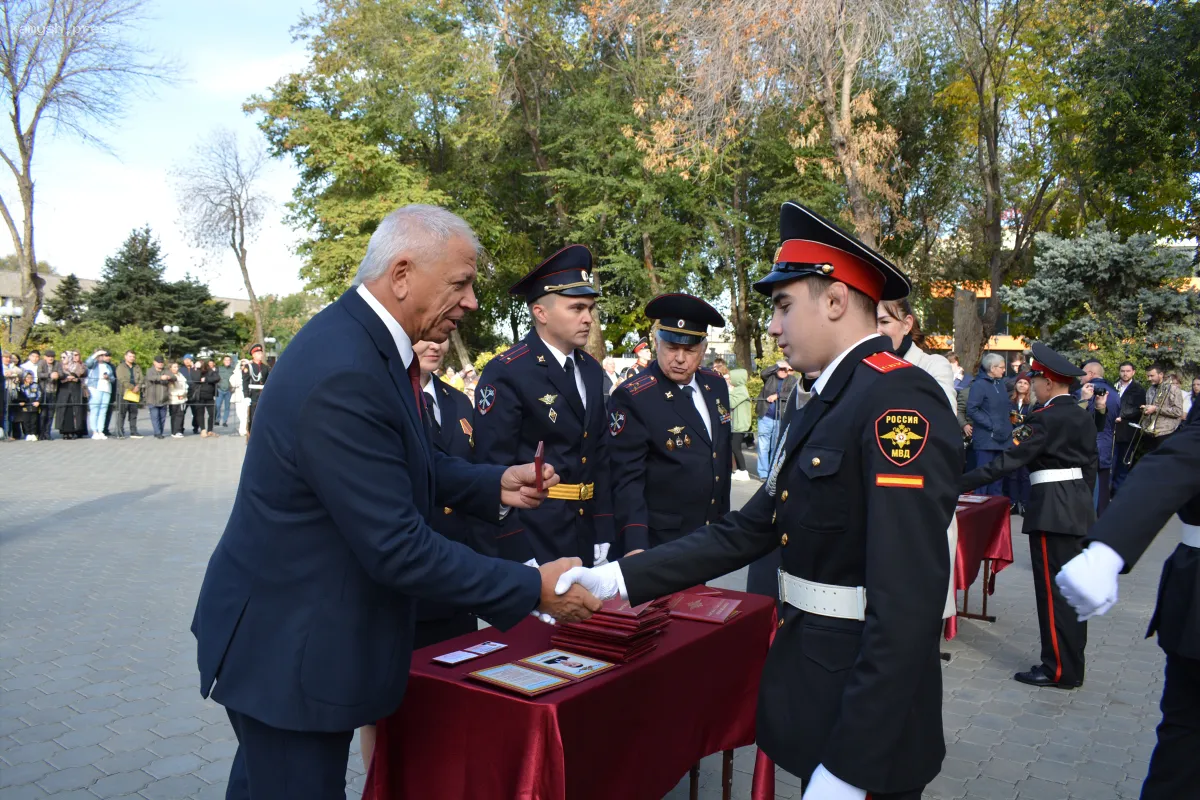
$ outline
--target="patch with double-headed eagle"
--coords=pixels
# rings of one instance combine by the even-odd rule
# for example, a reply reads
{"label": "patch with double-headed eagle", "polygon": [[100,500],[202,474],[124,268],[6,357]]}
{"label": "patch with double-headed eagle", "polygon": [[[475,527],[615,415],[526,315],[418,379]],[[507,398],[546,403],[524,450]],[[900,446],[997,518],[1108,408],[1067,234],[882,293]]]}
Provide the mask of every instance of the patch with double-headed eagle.
{"label": "patch with double-headed eagle", "polygon": [[902,467],[916,460],[923,450],[929,434],[929,423],[918,411],[907,409],[889,409],[875,421],[875,429],[877,442],[883,455],[892,463]]}

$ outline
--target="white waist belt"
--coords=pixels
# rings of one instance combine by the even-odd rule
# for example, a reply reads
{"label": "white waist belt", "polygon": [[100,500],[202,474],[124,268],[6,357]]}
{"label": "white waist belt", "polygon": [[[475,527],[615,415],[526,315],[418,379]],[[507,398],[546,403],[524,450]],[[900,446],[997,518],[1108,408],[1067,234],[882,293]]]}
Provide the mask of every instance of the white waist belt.
{"label": "white waist belt", "polygon": [[1183,544],[1195,548],[1200,548],[1200,525],[1192,525],[1184,523],[1182,526],[1182,535],[1181,539]]}
{"label": "white waist belt", "polygon": [[1030,479],[1031,485],[1037,485],[1042,483],[1061,482],[1083,479],[1083,473],[1081,468],[1066,468],[1062,469],[1048,469],[1035,471],[1030,474]]}
{"label": "white waist belt", "polygon": [[825,584],[806,580],[789,574],[780,569],[778,573],[779,592],[781,601],[803,611],[824,616],[865,621],[865,588]]}

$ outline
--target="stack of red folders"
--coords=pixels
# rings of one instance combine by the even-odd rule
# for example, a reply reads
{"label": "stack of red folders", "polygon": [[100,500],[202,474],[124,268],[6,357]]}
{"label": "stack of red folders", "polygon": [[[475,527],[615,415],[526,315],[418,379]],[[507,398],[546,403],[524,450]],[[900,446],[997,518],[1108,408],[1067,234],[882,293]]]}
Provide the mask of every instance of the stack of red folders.
{"label": "stack of red folders", "polygon": [[616,663],[628,663],[654,650],[670,619],[666,597],[633,607],[626,601],[617,598],[605,602],[603,608],[586,621],[557,626],[550,642],[556,647]]}

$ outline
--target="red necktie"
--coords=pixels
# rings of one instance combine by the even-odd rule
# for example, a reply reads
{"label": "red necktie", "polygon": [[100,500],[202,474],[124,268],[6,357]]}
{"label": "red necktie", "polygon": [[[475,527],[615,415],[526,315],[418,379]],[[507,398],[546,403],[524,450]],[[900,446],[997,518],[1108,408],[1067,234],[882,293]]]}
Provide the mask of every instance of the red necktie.
{"label": "red necktie", "polygon": [[420,381],[421,375],[419,361],[414,352],[412,360],[409,365],[407,371],[414,393],[414,399],[418,413],[418,417],[422,419],[422,390]]}

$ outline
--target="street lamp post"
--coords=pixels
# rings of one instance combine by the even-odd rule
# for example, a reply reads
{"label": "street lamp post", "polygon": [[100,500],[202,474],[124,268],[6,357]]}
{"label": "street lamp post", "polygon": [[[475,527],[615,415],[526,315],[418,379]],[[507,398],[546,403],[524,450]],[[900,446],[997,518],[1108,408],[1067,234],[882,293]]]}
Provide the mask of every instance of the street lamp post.
{"label": "street lamp post", "polygon": [[178,334],[180,330],[179,325],[164,325],[162,329],[167,336],[168,354],[168,361],[170,361],[172,357],[172,335]]}
{"label": "street lamp post", "polygon": [[22,306],[14,306],[11,301],[0,307],[0,317],[7,318],[8,322],[8,338],[11,344],[13,336],[13,319],[23,316],[24,310]]}
{"label": "street lamp post", "polygon": [[268,349],[269,355],[276,355],[274,351],[274,346],[277,342],[277,339],[274,337],[264,337],[264,343],[270,346]]}

